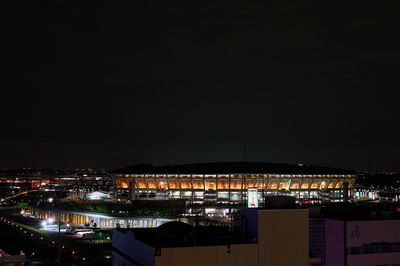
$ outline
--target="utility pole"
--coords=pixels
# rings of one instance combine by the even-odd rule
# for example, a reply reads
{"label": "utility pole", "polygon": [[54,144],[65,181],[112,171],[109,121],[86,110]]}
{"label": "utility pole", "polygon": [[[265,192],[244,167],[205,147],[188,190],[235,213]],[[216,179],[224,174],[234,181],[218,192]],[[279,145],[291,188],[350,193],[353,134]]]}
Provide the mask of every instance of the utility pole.
{"label": "utility pole", "polygon": [[28,165],[26,168],[25,175],[25,181],[26,191],[29,192],[29,188],[28,177],[28,167],[29,169]]}

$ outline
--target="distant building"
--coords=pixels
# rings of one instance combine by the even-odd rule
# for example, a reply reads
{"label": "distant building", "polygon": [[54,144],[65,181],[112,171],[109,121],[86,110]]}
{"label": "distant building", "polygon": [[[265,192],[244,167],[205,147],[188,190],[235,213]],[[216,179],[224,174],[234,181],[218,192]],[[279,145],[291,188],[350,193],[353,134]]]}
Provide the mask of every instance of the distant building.
{"label": "distant building", "polygon": [[251,209],[242,209],[242,226],[241,234],[233,234],[224,228],[212,227],[195,227],[177,222],[165,224],[156,229],[113,230],[113,265],[174,266],[220,266],[269,266],[282,265],[289,266],[308,265],[312,262],[318,262],[319,258],[309,258],[308,209],[281,209],[273,210]]}
{"label": "distant building", "polygon": [[110,194],[110,193],[102,191],[93,191],[95,192],[88,193],[85,195],[85,199],[92,200],[111,200],[112,198]]}
{"label": "distant building", "polygon": [[127,200],[144,199],[186,199],[192,202],[199,203],[211,202],[231,204],[246,202],[248,188],[258,188],[258,200],[262,203],[265,196],[280,195],[293,196],[300,202],[308,203],[333,202],[347,201],[344,195],[352,197],[352,192],[356,183],[357,173],[353,171],[340,169],[314,166],[267,163],[252,163],[234,162],[232,163],[209,163],[163,166],[141,165],[119,169],[112,173],[116,186],[116,197]]}

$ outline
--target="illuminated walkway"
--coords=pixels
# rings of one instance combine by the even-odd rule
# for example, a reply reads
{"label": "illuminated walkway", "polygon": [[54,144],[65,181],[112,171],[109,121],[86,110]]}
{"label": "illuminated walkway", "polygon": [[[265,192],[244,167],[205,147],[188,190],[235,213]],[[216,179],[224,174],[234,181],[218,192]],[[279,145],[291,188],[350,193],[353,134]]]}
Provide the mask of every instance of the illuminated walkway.
{"label": "illuminated walkway", "polygon": [[[146,228],[157,227],[167,222],[175,220],[173,219],[162,218],[154,217],[117,217],[94,213],[89,213],[66,211],[60,211],[61,217],[61,221],[65,223],[69,223],[72,225],[83,225],[89,223],[92,227],[95,223],[97,227],[104,228],[116,228],[119,226],[122,228]],[[37,208],[32,207],[28,207],[26,211],[32,214],[37,218],[45,220],[51,218],[56,221],[58,218],[58,211],[52,210],[45,210]]]}

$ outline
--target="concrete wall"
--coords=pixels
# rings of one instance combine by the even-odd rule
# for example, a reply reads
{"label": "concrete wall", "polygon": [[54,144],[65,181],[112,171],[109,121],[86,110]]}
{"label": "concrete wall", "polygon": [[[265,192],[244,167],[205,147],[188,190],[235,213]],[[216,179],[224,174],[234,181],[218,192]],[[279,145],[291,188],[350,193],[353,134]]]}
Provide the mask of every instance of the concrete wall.
{"label": "concrete wall", "polygon": [[309,265],[309,225],[308,210],[287,209],[283,210],[259,210],[258,221],[259,234],[258,241],[259,266],[296,266]]}
{"label": "concrete wall", "polygon": [[184,248],[162,248],[160,256],[156,256],[156,266],[233,266],[257,266],[257,244],[241,244],[240,245],[196,247]]}

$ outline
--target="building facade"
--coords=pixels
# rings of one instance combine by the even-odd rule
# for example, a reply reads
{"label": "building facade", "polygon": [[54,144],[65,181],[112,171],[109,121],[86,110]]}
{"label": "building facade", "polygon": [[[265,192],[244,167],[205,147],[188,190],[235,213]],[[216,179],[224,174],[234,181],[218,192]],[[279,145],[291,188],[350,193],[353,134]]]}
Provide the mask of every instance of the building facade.
{"label": "building facade", "polygon": [[117,170],[112,173],[116,187],[116,197],[120,199],[133,200],[138,198],[143,199],[186,199],[196,203],[212,202],[223,203],[242,203],[246,201],[248,188],[257,188],[260,203],[267,196],[280,195],[293,196],[299,201],[305,203],[318,203],[324,201],[343,201],[344,191],[349,191],[344,194],[351,196],[356,181],[357,175],[354,171],[322,167],[297,165],[262,163],[206,163],[200,164],[165,166],[140,165]]}
{"label": "building facade", "polygon": [[310,219],[310,248],[314,255],[321,258],[320,262],[313,264],[315,266],[346,266],[383,265],[400,265],[400,220],[368,220],[350,221],[334,219],[320,218],[315,219]]}

